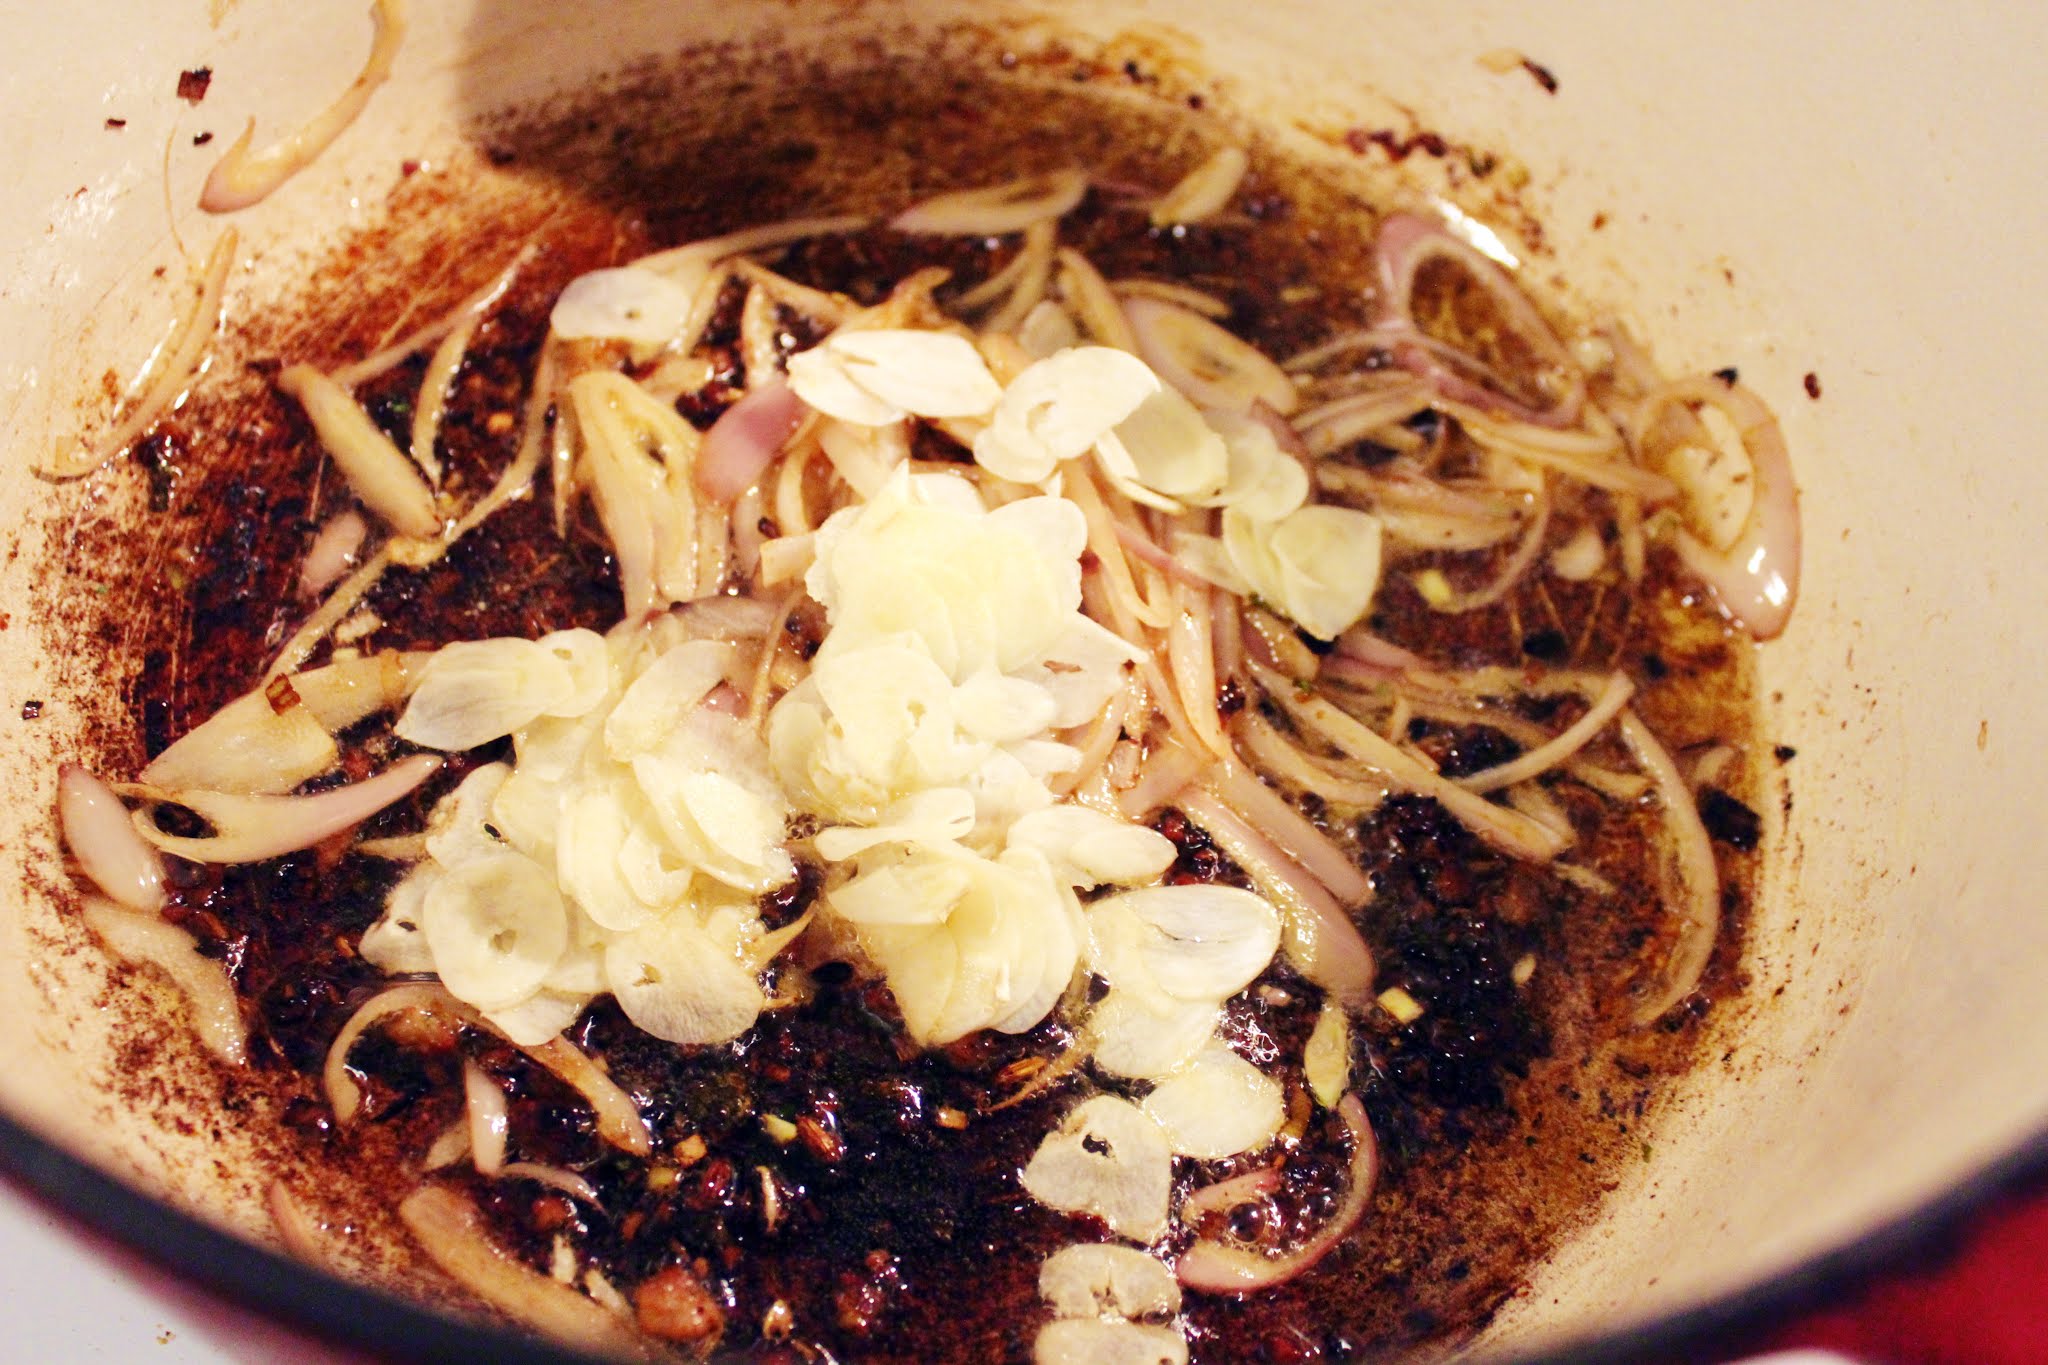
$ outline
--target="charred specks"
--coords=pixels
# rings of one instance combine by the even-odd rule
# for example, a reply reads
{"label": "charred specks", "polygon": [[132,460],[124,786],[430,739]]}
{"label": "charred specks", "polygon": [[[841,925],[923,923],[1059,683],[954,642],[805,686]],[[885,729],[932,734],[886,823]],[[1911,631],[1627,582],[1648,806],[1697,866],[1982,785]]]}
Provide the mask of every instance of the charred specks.
{"label": "charred specks", "polygon": [[23,704],[20,710],[20,718],[25,721],[32,721],[37,719],[41,716],[43,709],[43,702],[38,699],[30,699]]}
{"label": "charred specks", "polygon": [[1798,751],[1794,746],[1787,744],[1776,744],[1773,749],[1773,755],[1779,763],[1788,763],[1797,756]]}
{"label": "charred specks", "polygon": [[1732,387],[1740,382],[1739,368],[1732,366],[1727,366],[1713,372],[1714,377],[1726,386]]}
{"label": "charred specks", "polygon": [[205,146],[213,140],[214,134],[210,131],[203,131],[194,135],[192,139],[192,145],[196,147]]}
{"label": "charred specks", "polygon": [[128,121],[124,118],[114,117],[109,117],[104,120],[104,128],[108,130],[117,131],[126,127]]}
{"label": "charred specks", "polygon": [[1548,664],[1562,664],[1569,658],[1571,643],[1562,631],[1552,628],[1545,628],[1526,633],[1522,640],[1522,652],[1529,657]]}
{"label": "charred specks", "polygon": [[1545,66],[1525,56],[1521,61],[1520,65],[1535,81],[1546,94],[1556,95],[1560,84],[1555,75]]}
{"label": "charred specks", "polygon": [[1376,147],[1383,151],[1391,161],[1397,164],[1405,161],[1418,151],[1431,157],[1441,159],[1449,154],[1452,144],[1434,131],[1423,130],[1404,137],[1389,129],[1366,130],[1355,128],[1347,131],[1343,138],[1346,147],[1355,154],[1363,156]]}
{"label": "charred specks", "polygon": [[183,71],[179,74],[176,90],[177,97],[195,106],[201,103],[207,95],[213,75],[211,67],[200,67]]}
{"label": "charred specks", "polygon": [[1813,400],[1819,400],[1822,395],[1822,387],[1820,379],[1816,372],[1808,371],[1803,377],[1803,387],[1808,397]]}
{"label": "charred specks", "polygon": [[1740,851],[1748,852],[1757,848],[1761,837],[1761,820],[1757,813],[1746,804],[1717,788],[1709,787],[1700,790],[1698,805],[1702,821],[1711,837]]}

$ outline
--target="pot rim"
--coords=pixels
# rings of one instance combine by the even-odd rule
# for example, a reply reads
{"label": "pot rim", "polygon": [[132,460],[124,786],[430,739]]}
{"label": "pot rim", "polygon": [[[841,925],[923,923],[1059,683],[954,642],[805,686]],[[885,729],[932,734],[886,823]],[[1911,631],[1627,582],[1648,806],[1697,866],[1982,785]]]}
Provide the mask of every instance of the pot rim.
{"label": "pot rim", "polygon": [[[572,1365],[601,1359],[485,1321],[468,1320],[363,1283],[347,1280],[217,1227],[125,1182],[0,1110],[0,1172],[97,1232],[110,1237],[180,1278],[338,1343],[397,1359],[484,1358],[507,1365]],[[1839,1245],[1817,1252],[1774,1275],[1658,1318],[1609,1332],[1578,1334],[1504,1359],[1527,1364],[1727,1359],[1727,1349],[1742,1350],[1783,1319],[1841,1296],[1885,1272],[1903,1268],[2007,1192],[2048,1173],[2048,1128],[2042,1128],[1936,1194]]]}

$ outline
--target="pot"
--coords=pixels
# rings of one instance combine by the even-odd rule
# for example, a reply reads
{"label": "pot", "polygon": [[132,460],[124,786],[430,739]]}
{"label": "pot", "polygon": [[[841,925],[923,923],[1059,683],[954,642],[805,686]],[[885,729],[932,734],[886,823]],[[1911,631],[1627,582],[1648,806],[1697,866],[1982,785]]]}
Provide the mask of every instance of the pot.
{"label": "pot", "polygon": [[[235,217],[249,263],[235,283],[255,299],[282,292],[328,242],[374,217],[405,159],[432,161],[492,132],[498,112],[579,89],[596,76],[714,42],[729,61],[781,44],[836,62],[925,49],[939,31],[965,61],[1064,43],[1079,63],[1133,62],[1335,164],[1438,192],[1448,171],[1422,157],[1396,171],[1345,143],[1346,129],[1434,130],[1456,145],[1510,152],[1529,172],[1520,199],[1544,225],[1542,268],[1582,301],[1635,319],[1671,368],[1733,365],[1778,411],[1796,459],[1806,526],[1805,595],[1787,633],[1760,658],[1769,739],[1796,750],[1774,793],[1744,996],[1715,1017],[1714,1049],[1649,1120],[1646,1153],[1486,1331],[1486,1352],[1652,1353],[1771,1303],[1785,1288],[1954,1207],[1991,1176],[2048,1154],[2048,1015],[2037,1007],[2048,849],[2024,781],[2048,746],[2048,649],[2036,627],[2043,538],[2022,510],[2048,504],[2048,465],[2026,454],[2048,423],[2048,393],[2032,375],[2047,262],[2037,141],[2048,11],[1666,5],[1375,4],[1073,3],[679,4],[632,0],[563,8],[540,0],[455,0],[417,7],[393,79],[327,153],[269,200]],[[358,0],[215,0],[208,6],[86,1],[18,17],[4,109],[16,130],[12,193],[0,202],[0,389],[7,411],[0,575],[0,766],[10,798],[0,820],[0,1107],[10,1162],[84,1212],[264,1303],[405,1353],[514,1348],[263,1252],[265,1134],[239,1125],[153,985],[124,985],[71,913],[51,816],[58,762],[136,753],[119,686],[149,663],[124,652],[117,614],[58,610],[147,492],[131,477],[57,486],[28,477],[30,464],[99,413],[170,319],[185,252],[199,258],[220,226],[193,206],[216,153],[253,116],[259,142],[314,112],[352,76],[369,34]],[[1502,50],[1526,55],[1556,80],[1554,91],[1513,63],[1479,60]],[[180,71],[212,69],[203,102],[179,97]],[[83,618],[113,634],[100,642],[67,634]]]}

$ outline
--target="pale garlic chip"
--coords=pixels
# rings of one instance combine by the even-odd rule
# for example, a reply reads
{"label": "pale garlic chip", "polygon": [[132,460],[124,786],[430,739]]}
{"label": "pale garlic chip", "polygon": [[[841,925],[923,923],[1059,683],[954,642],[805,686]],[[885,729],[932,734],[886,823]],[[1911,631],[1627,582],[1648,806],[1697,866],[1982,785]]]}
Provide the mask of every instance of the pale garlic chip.
{"label": "pale garlic chip", "polygon": [[1155,830],[1080,805],[1062,804],[1030,812],[1016,821],[1007,832],[1008,848],[1031,848],[1043,855],[1056,872],[1076,887],[1091,887],[1104,884],[1137,885],[1155,880],[1171,866],[1177,854],[1173,844]]}
{"label": "pale garlic chip", "polygon": [[660,274],[635,265],[593,270],[572,280],[559,295],[549,317],[552,334],[566,340],[588,339],[625,341],[639,347],[658,348],[677,335],[691,310],[693,291]]}
{"label": "pale garlic chip", "polygon": [[990,424],[975,440],[976,463],[996,476],[1025,484],[1043,483],[1061,463],[1086,453],[1161,388],[1159,380],[1141,360],[1113,347],[1082,346],[1060,351],[1031,365],[1005,389]]}
{"label": "pale garlic chip", "polygon": [[831,417],[860,426],[883,427],[911,415],[929,418],[981,417],[994,409],[1002,391],[972,343],[962,336],[937,331],[898,329],[867,329],[836,332],[819,345],[791,357],[788,364],[790,386],[808,405]]}
{"label": "pale garlic chip", "polygon": [[835,513],[816,535],[816,560],[806,575],[806,588],[827,610],[831,626],[819,657],[885,640],[911,638],[956,682],[984,669],[1007,673],[1044,658],[1046,650],[1065,635],[1080,606],[1079,557],[1086,544],[1086,521],[1079,509],[1063,498],[1027,498],[987,512],[971,484],[952,475],[912,476],[901,467],[869,503]]}
{"label": "pale garlic chip", "polygon": [[1187,398],[1175,390],[1163,388],[1153,394],[1099,442],[1106,467],[1164,497],[1206,506],[1218,498],[1230,477],[1231,459],[1228,445]]}
{"label": "pale garlic chip", "polygon": [[1154,1119],[1126,1100],[1110,1095],[1098,1095],[1078,1105],[1039,1147],[1022,1173],[1022,1185],[1038,1201],[1058,1211],[1094,1214],[1119,1235],[1145,1244],[1157,1239],[1166,1230],[1172,1180],[1172,1155],[1165,1136]]}
{"label": "pale garlic chip", "polygon": [[1378,585],[1381,563],[1381,527],[1376,517],[1353,509],[1309,504],[1276,522],[1258,522],[1231,508],[1224,511],[1224,545],[1233,564],[1254,593],[1318,639],[1333,639],[1365,615]]}
{"label": "pale garlic chip", "polygon": [[1269,965],[1280,942],[1280,916],[1270,903],[1248,891],[1209,883],[1144,888],[1103,898],[1087,907],[1090,967],[1114,987],[1138,993],[1162,1009],[1175,1001],[1221,1002],[1244,988]]}
{"label": "pale garlic chip", "polygon": [[1174,1327],[1135,1323],[1116,1319],[1062,1318],[1045,1325],[1034,1342],[1034,1365],[1187,1365],[1190,1350],[1184,1336]]}
{"label": "pale garlic chip", "polygon": [[694,915],[684,911],[610,941],[603,958],[606,981],[624,1013],[640,1029],[663,1040],[683,1045],[701,1045],[728,1041],[752,1026],[764,1002],[759,982],[734,943],[725,942],[697,923]]}
{"label": "pale garlic chip", "polygon": [[1224,442],[1228,453],[1228,474],[1223,487],[1211,502],[1203,504],[1233,508],[1247,518],[1259,522],[1280,520],[1305,504],[1311,492],[1309,475],[1301,462],[1281,448],[1272,430],[1261,420],[1246,413],[1212,409],[1203,415]]}
{"label": "pale garlic chip", "polygon": [[420,683],[394,728],[399,737],[426,748],[452,752],[469,749],[507,735],[545,715],[558,714],[576,702],[578,680],[566,662],[552,650],[535,641],[501,638],[450,644],[439,650],[420,669]]}
{"label": "pale garlic chip", "polygon": [[1113,989],[1091,1008],[1086,1027],[1092,1064],[1108,1074],[1136,1079],[1160,1079],[1190,1063],[1208,1046],[1221,1019],[1221,1005],[1211,1000],[1154,1002],[1131,991]]}
{"label": "pale garlic chip", "polygon": [[419,906],[419,921],[439,975],[452,994],[483,1009],[497,1009],[516,1004],[535,993],[570,943],[567,911],[553,876],[530,858],[509,850],[466,861],[432,880]]}
{"label": "pale garlic chip", "polygon": [[1067,1318],[1120,1317],[1130,1319],[1171,1316],[1181,1311],[1181,1290],[1170,1269],[1158,1259],[1135,1248],[1106,1244],[1088,1244],[1065,1247],[1051,1255],[1040,1269],[1038,1290],[1057,1316]]}
{"label": "pale garlic chip", "polygon": [[1158,1124],[1174,1153],[1204,1160],[1216,1160],[1265,1147],[1276,1137],[1286,1117],[1283,1087],[1219,1040],[1208,1045],[1185,1069],[1159,1083],[1143,1102],[1142,1110]]}
{"label": "pale garlic chip", "polygon": [[984,1028],[1015,1034],[1042,1020],[1072,977],[1079,958],[1073,904],[1044,861],[1027,855],[990,859],[954,846],[921,846],[862,859],[863,873],[826,896],[832,910],[856,926],[864,950],[885,973],[911,1036],[924,1046],[940,1045]]}
{"label": "pale garlic chip", "polygon": [[995,409],[1002,391],[975,346],[962,335],[925,330],[877,329],[837,332],[823,344],[851,379],[870,393],[912,415],[928,418],[980,417]]}

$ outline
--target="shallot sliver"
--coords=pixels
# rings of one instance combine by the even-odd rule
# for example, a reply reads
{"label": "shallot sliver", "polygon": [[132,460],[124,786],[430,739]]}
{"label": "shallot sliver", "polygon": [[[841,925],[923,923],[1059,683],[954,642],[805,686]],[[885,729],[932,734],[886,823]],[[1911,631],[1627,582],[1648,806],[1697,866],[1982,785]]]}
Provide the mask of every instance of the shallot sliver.
{"label": "shallot sliver", "polygon": [[[1585,401],[1585,385],[1578,369],[1546,321],[1500,266],[1433,220],[1413,213],[1396,213],[1381,223],[1374,250],[1383,315],[1374,329],[1388,336],[1394,361],[1427,381],[1443,396],[1540,426],[1571,427],[1577,422]],[[1438,357],[1413,316],[1413,293],[1423,266],[1438,258],[1454,262],[1494,300],[1505,323],[1567,381],[1564,391],[1548,408],[1536,408],[1464,377]]]}
{"label": "shallot sliver", "polygon": [[199,862],[223,864],[257,862],[308,847],[356,825],[412,792],[442,765],[440,757],[418,753],[396,763],[374,778],[310,796],[242,795],[197,791],[170,792],[148,787],[134,788],[132,793],[152,801],[173,803],[190,809],[215,826],[216,834],[199,838],[175,837],[157,825],[149,809],[135,812],[134,823],[144,838],[161,850]]}
{"label": "shallot sliver", "polygon": [[59,773],[58,812],[64,839],[86,876],[110,898],[130,910],[151,914],[161,911],[165,902],[162,858],[138,833],[127,810],[112,788],[84,767],[66,763]]}
{"label": "shallot sliver", "polygon": [[372,15],[375,28],[372,48],[357,78],[326,110],[282,140],[258,153],[250,153],[256,123],[253,117],[210,173],[200,196],[200,207],[208,213],[228,213],[258,204],[314,160],[358,117],[378,88],[387,80],[405,34],[406,20],[402,0],[373,0]]}
{"label": "shallot sliver", "polygon": [[1733,541],[1723,549],[1714,547],[1681,528],[1676,542],[1681,562],[1712,589],[1721,607],[1760,641],[1772,639],[1783,631],[1798,597],[1802,535],[1797,490],[1783,436],[1771,412],[1750,390],[1712,375],[1678,381],[1646,399],[1631,427],[1638,432],[1648,432],[1667,407],[1678,404],[1716,407],[1734,425],[1753,472],[1751,509]]}
{"label": "shallot sliver", "polygon": [[1353,1148],[1347,1185],[1338,1209],[1316,1234],[1296,1250],[1277,1257],[1207,1239],[1199,1239],[1181,1256],[1176,1275],[1183,1286],[1205,1292],[1239,1296],[1286,1282],[1314,1265],[1354,1229],[1369,1205],[1378,1173],[1377,1143],[1356,1093],[1345,1095],[1335,1110],[1352,1138]]}

